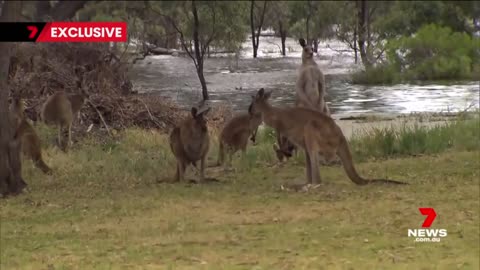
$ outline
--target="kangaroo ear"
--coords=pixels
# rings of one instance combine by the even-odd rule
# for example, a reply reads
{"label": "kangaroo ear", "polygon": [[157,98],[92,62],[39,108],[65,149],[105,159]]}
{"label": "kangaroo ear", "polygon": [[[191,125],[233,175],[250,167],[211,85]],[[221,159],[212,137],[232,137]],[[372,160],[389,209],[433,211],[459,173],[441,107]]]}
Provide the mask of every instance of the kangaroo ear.
{"label": "kangaroo ear", "polygon": [[300,37],[299,42],[302,47],[305,47],[306,46],[306,42],[305,39],[301,38]]}
{"label": "kangaroo ear", "polygon": [[194,119],[195,118],[197,117],[197,109],[194,107],[191,108],[191,113]]}
{"label": "kangaroo ear", "polygon": [[257,92],[257,96],[256,97],[262,98],[264,96],[264,92],[265,92],[264,88],[262,88]]}

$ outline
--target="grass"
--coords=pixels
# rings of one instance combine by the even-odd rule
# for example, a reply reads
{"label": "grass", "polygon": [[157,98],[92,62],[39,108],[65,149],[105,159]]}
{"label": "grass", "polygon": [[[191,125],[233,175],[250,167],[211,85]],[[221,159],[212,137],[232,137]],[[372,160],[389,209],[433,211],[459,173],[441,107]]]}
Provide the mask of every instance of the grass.
{"label": "grass", "polygon": [[361,136],[355,135],[350,141],[352,151],[356,160],[367,160],[373,158],[386,158],[398,156],[412,156],[428,154],[434,154],[446,151],[448,149],[454,149],[458,151],[467,151],[480,150],[480,118],[476,117],[469,119],[449,121],[441,122],[428,129],[420,126],[418,122],[411,126],[404,125],[399,129],[392,126],[385,128],[373,128]]}
{"label": "grass", "polygon": [[[393,158],[381,161],[372,160],[374,152],[355,152],[355,159],[367,160],[357,165],[360,174],[369,177],[387,177],[410,182],[406,187],[376,185],[357,187],[349,181],[340,167],[322,167],[323,185],[318,189],[305,193],[286,192],[279,189],[281,183],[304,177],[302,155],[282,167],[264,166],[274,161],[272,147],[272,132],[267,129],[259,134],[258,144],[248,149],[247,156],[234,158],[236,172],[224,173],[216,168],[207,169],[207,176],[217,177],[222,182],[202,185],[158,183],[161,179],[173,175],[175,163],[168,147],[166,136],[152,131],[128,130],[117,140],[107,141],[100,146],[94,139],[84,139],[67,154],[47,146],[45,160],[56,171],[52,177],[44,175],[26,160],[23,175],[29,184],[29,193],[0,202],[1,269],[409,269],[479,269],[479,153],[478,144],[467,140],[478,139],[478,120],[426,131],[426,135],[418,131],[383,132],[374,139],[369,136],[352,140],[355,149],[360,149],[360,144],[369,142],[376,147]],[[418,211],[418,207],[434,207],[438,215],[431,228],[448,229],[448,236],[439,243],[416,243],[407,236],[407,229],[420,228],[424,218]],[[427,149],[425,157],[407,157],[390,149],[409,149],[408,141],[426,137],[412,149]],[[445,133],[452,143],[430,151],[435,144],[432,136]],[[55,133],[45,128],[40,128],[40,132],[47,142],[52,140]],[[210,161],[216,159],[217,145],[212,142]],[[194,177],[195,170],[190,170],[189,175]],[[471,127],[473,133],[465,135]]]}

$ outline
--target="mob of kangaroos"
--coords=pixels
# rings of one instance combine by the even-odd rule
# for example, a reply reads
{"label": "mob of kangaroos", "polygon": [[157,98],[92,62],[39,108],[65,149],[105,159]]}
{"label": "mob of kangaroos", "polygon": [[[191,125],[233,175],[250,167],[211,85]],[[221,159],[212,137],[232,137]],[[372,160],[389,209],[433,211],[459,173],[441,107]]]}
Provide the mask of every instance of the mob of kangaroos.
{"label": "mob of kangaroos", "polygon": [[397,184],[407,184],[399,181],[383,179],[367,179],[360,177],[354,166],[348,143],[340,128],[332,118],[321,112],[312,109],[296,107],[292,108],[280,108],[274,107],[269,104],[269,100],[271,92],[266,93],[262,87],[255,96],[252,96],[252,102],[249,110],[251,114],[261,113],[265,124],[277,130],[290,141],[298,147],[305,149],[306,161],[306,172],[307,184],[319,184],[321,179],[318,167],[318,155],[321,154],[329,160],[333,159],[338,155],[348,176],[355,184],[364,185],[377,182]]}

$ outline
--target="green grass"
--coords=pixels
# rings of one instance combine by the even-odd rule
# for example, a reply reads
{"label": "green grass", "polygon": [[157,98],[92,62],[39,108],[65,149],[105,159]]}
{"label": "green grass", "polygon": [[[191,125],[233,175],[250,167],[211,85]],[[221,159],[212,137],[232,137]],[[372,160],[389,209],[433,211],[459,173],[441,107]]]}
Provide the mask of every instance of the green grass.
{"label": "green grass", "polygon": [[[303,155],[281,167],[264,166],[275,161],[268,131],[260,134],[258,144],[249,148],[246,156],[233,159],[237,172],[225,173],[217,168],[209,168],[206,175],[215,177],[222,182],[199,185],[185,183],[171,184],[157,182],[174,174],[175,162],[167,143],[167,137],[152,131],[128,130],[117,140],[106,140],[101,146],[93,139],[82,140],[67,155],[53,147],[46,148],[44,160],[56,170],[53,176],[45,176],[28,161],[24,162],[24,178],[29,182],[29,193],[0,201],[1,269],[479,269],[479,153],[478,144],[469,141],[478,133],[467,134],[446,133],[453,143],[447,148],[442,146],[431,152],[440,154],[411,157],[397,156],[395,148],[408,149],[410,144],[402,142],[426,137],[402,131],[370,140],[381,144],[377,147],[394,153],[395,159],[357,163],[358,172],[367,177],[386,177],[410,182],[410,186],[393,186],[375,185],[359,187],[350,182],[340,167],[321,167],[324,184],[318,189],[304,193],[280,191],[280,184],[294,180],[304,181]],[[434,207],[438,215],[432,227],[448,229],[448,236],[439,243],[416,243],[407,236],[407,229],[420,228],[424,218],[418,211],[418,207]],[[56,133],[39,126],[45,141],[50,142]],[[428,130],[426,139],[418,140],[432,150],[431,134]],[[216,159],[217,145],[213,141],[209,161]],[[190,178],[197,177],[192,169],[187,172]],[[355,158],[368,157],[367,153],[357,154]],[[466,126],[450,126],[458,129]]]}
{"label": "green grass", "polygon": [[373,158],[386,158],[398,156],[413,156],[427,154],[434,154],[442,152],[448,149],[454,149],[460,151],[467,151],[480,150],[480,118],[476,115],[474,118],[466,119],[457,119],[453,121],[445,121],[427,129],[416,123],[412,126],[403,125],[400,129],[392,127],[384,128],[373,128],[365,134],[361,136],[354,136],[350,141],[351,147],[354,157],[358,160],[367,160]]}

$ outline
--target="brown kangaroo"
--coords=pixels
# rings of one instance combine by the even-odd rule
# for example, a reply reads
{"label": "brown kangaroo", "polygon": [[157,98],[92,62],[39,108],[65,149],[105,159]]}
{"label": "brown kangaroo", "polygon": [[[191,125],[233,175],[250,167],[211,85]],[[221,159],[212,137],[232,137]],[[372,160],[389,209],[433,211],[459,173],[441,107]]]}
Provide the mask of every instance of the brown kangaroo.
{"label": "brown kangaroo", "polygon": [[[68,145],[72,145],[71,135],[71,131],[73,120],[89,97],[88,93],[81,89],[80,94],[68,94],[64,92],[56,92],[48,98],[41,108],[41,120],[47,124],[53,125],[57,125],[59,129],[58,132],[58,142],[62,150],[66,151]],[[68,133],[68,139],[65,144],[62,140],[62,131]]]}
{"label": "brown kangaroo", "polygon": [[271,92],[266,93],[262,87],[255,96],[252,96],[252,105],[250,108],[251,113],[261,113],[265,124],[277,130],[296,146],[305,150],[306,158],[306,175],[308,184],[319,184],[321,179],[318,167],[318,155],[321,154],[329,160],[333,159],[338,155],[349,178],[357,185],[365,185],[373,182],[378,182],[398,184],[406,184],[406,183],[393,180],[381,179],[366,179],[359,176],[353,164],[352,158],[347,141],[340,128],[333,119],[324,114],[317,111],[305,108],[279,108],[271,106],[268,102]]}
{"label": "brown kangaroo", "polygon": [[10,106],[10,110],[15,120],[16,129],[15,138],[19,139],[22,151],[24,155],[30,158],[34,162],[35,166],[41,170],[46,174],[51,174],[52,172],[48,165],[46,165],[42,158],[41,143],[39,138],[34,129],[28,121],[24,113],[24,101],[20,98],[13,98],[12,102]]}
{"label": "brown kangaroo", "polygon": [[170,147],[177,160],[177,166],[174,181],[182,181],[184,178],[185,171],[188,165],[192,165],[196,167],[196,163],[199,159],[201,161],[200,176],[200,182],[205,181],[204,169],[205,171],[205,163],[209,148],[209,136],[207,124],[204,117],[210,110],[210,108],[199,113],[197,109],[194,106],[191,110],[191,117],[189,117],[172,130],[169,137],[170,143],[169,141]]}
{"label": "brown kangaroo", "polygon": [[261,114],[252,115],[248,113],[244,113],[236,116],[229,120],[224,127],[220,135],[219,142],[219,149],[218,160],[216,164],[218,166],[224,164],[225,160],[225,155],[227,153],[228,163],[231,164],[232,157],[239,149],[245,154],[249,137],[254,143],[256,138],[256,134],[259,126],[262,123]]}

